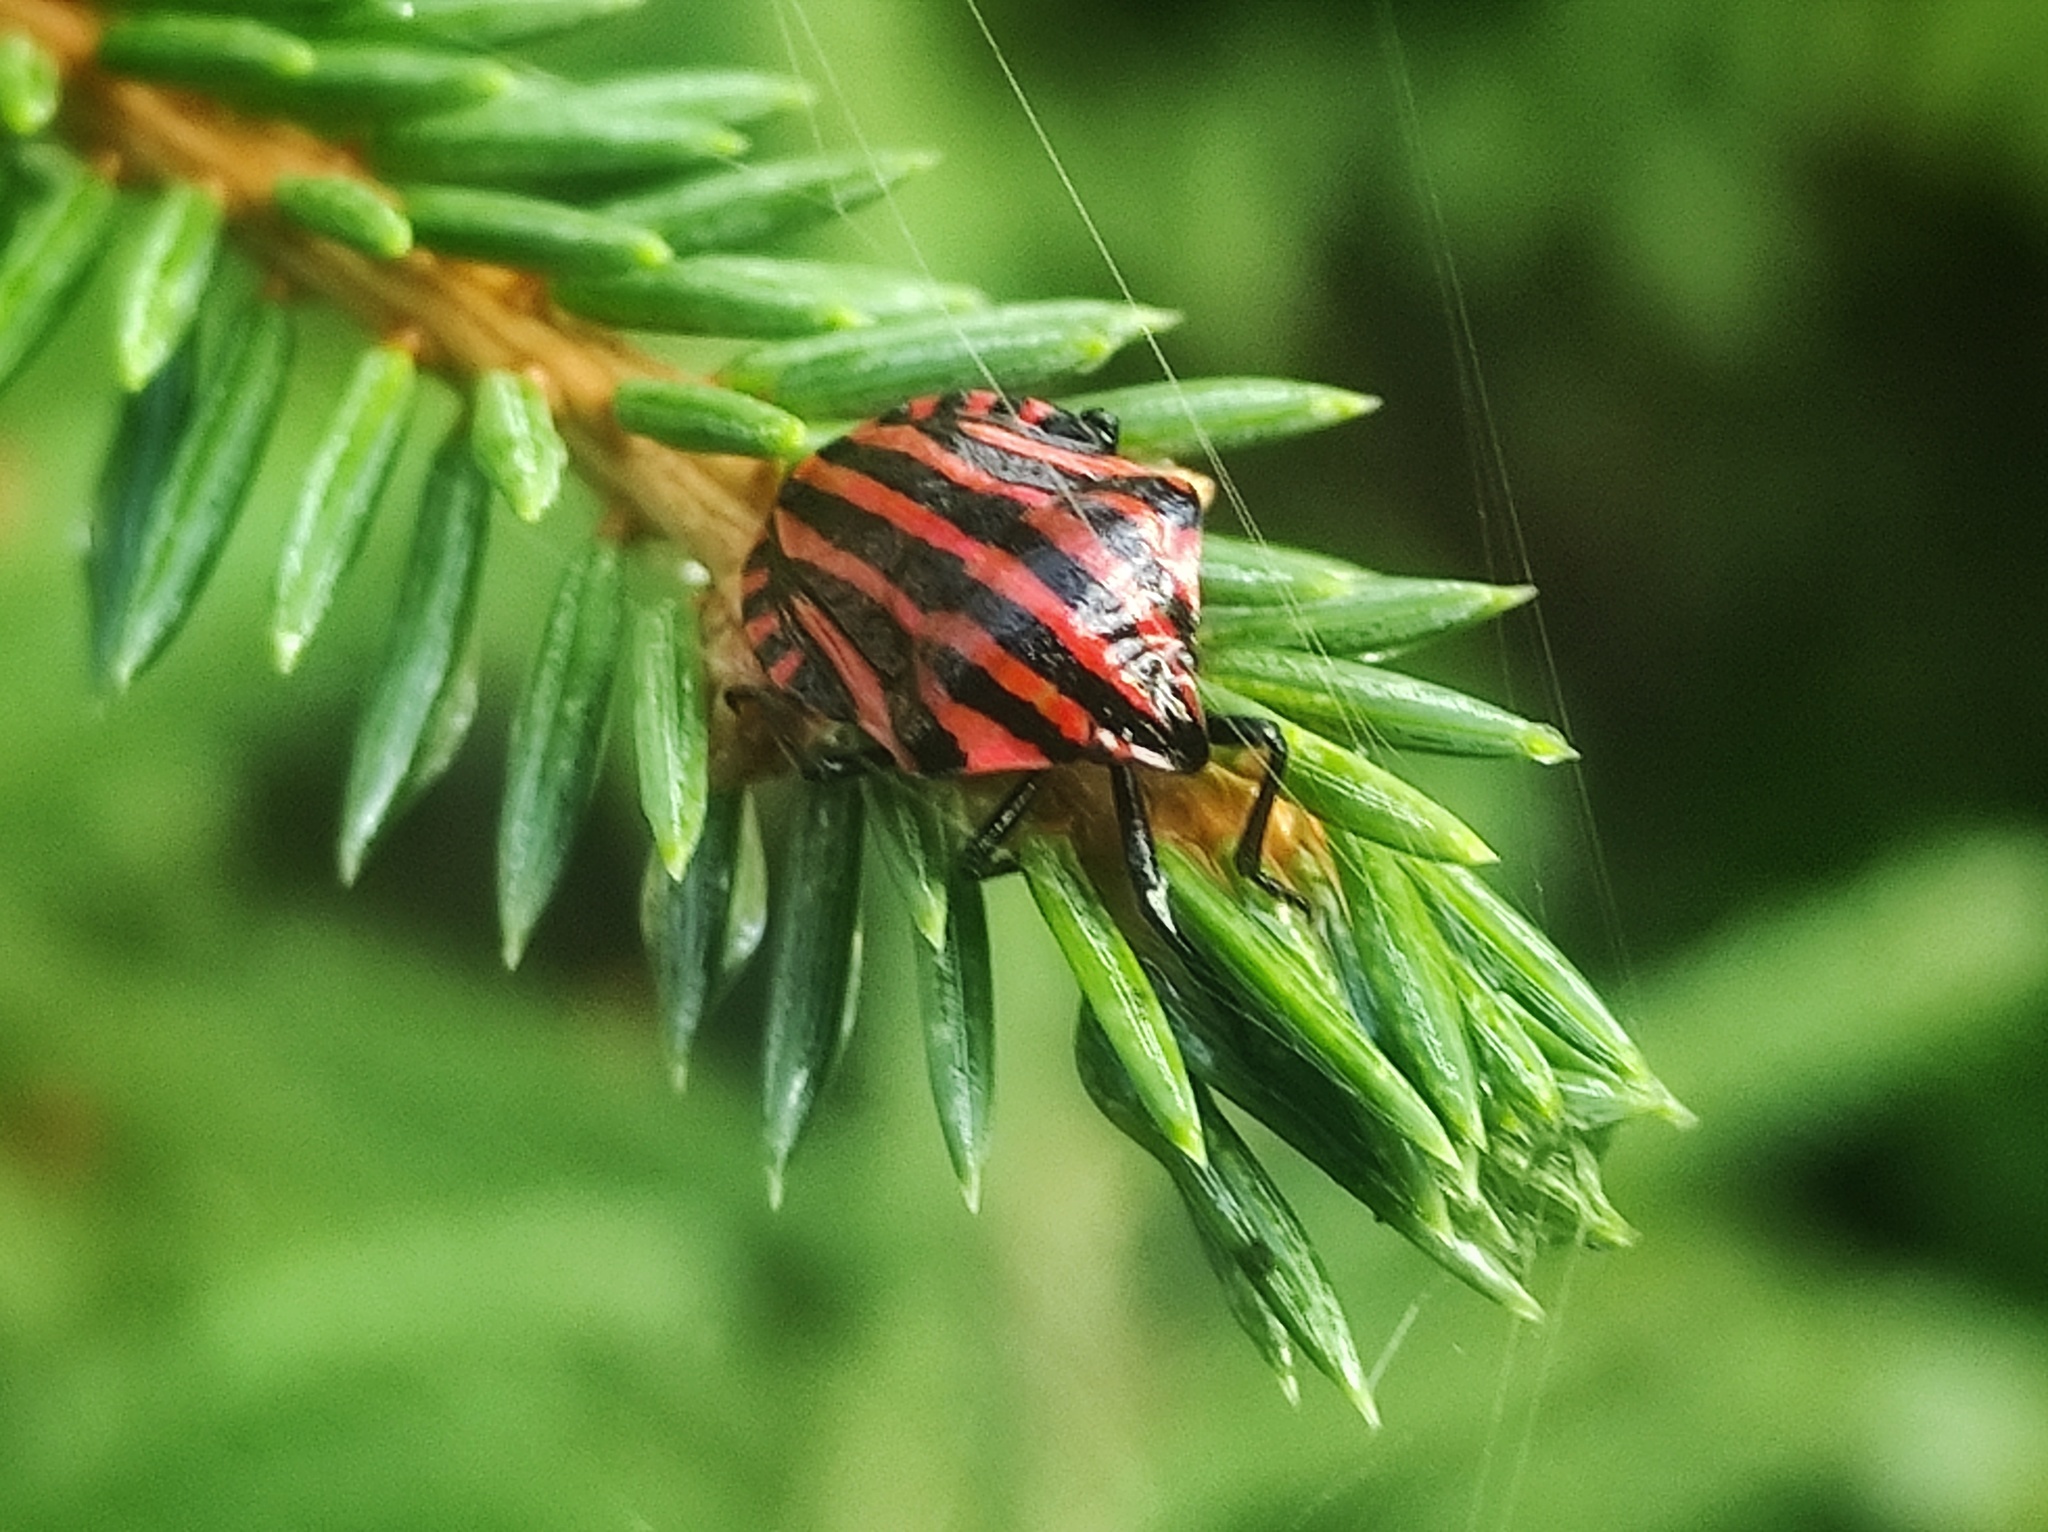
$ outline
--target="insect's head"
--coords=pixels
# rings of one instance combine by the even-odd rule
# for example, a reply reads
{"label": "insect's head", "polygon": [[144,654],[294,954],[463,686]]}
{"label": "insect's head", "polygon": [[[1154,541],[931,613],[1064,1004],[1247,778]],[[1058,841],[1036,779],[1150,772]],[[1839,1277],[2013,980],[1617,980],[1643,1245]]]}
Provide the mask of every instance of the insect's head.
{"label": "insect's head", "polygon": [[1083,447],[1105,453],[1115,453],[1119,443],[1120,426],[1117,417],[1107,410],[1092,408],[1075,413],[1056,410],[1038,425],[1045,434],[1071,440]]}

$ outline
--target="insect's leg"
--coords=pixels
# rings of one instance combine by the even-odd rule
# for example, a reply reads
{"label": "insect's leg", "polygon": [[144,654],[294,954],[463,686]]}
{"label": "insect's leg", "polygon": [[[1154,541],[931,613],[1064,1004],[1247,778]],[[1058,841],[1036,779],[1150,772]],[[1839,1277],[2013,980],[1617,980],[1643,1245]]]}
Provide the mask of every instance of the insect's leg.
{"label": "insect's leg", "polygon": [[1274,720],[1246,715],[1213,715],[1206,720],[1210,744],[1236,746],[1261,750],[1267,757],[1258,790],[1239,837],[1233,864],[1239,875],[1271,894],[1304,909],[1309,907],[1300,896],[1277,881],[1264,870],[1264,843],[1272,809],[1287,769],[1290,752],[1283,732]]}
{"label": "insect's leg", "polygon": [[1003,845],[1021,820],[1043,784],[1045,773],[1037,772],[1022,778],[1004,797],[975,833],[961,853],[960,871],[977,881],[1012,869],[1002,852]]}
{"label": "insect's leg", "polygon": [[1153,837],[1135,768],[1125,762],[1109,766],[1115,808],[1124,857],[1141,913],[1175,951],[1186,951],[1186,945],[1172,918],[1165,879],[1160,869]]}

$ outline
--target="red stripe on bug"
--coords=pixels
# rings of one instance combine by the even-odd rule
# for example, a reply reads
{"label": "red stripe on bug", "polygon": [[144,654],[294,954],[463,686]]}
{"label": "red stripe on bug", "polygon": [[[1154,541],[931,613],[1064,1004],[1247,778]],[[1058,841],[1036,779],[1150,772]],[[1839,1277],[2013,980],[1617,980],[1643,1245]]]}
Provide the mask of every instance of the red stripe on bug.
{"label": "red stripe on bug", "polygon": [[[1171,768],[1165,757],[1142,747],[1103,725],[1054,685],[989,638],[983,631],[963,619],[945,624],[944,647],[986,673],[1002,689],[1046,718],[1069,742],[1106,760],[1126,760]],[[1035,761],[1014,764],[1050,764],[1050,760],[1034,747],[1025,744]],[[1006,769],[993,763],[984,765],[977,760],[976,771]]]}
{"label": "red stripe on bug", "polygon": [[791,599],[792,614],[841,681],[855,704],[857,726],[887,750],[905,772],[914,773],[917,767],[896,736],[883,683],[866,658],[824,610],[808,597],[798,596]]}
{"label": "red stripe on bug", "polygon": [[[1163,611],[1159,594],[1137,589],[1132,559],[1106,546],[1073,503],[1073,494],[1011,483],[956,454],[915,427],[871,423],[850,434],[857,443],[911,458],[965,490],[1017,504],[1022,522],[1071,560],[1120,602],[1118,615],[1153,641],[1180,641],[1186,629]],[[1190,528],[1186,535],[1141,496],[1091,485],[1082,490],[1092,502],[1121,516],[1152,549],[1152,564],[1162,571],[1193,620],[1198,600],[1199,532]],[[1041,455],[1039,442],[1010,433],[973,431],[977,439],[1017,455],[1112,465],[1112,477],[1150,474],[1152,470],[1118,459],[1054,452]],[[983,424],[962,421],[963,430]]]}
{"label": "red stripe on bug", "polygon": [[[800,464],[792,476],[882,520],[911,537],[958,559],[972,578],[1031,614],[1055,635],[1064,635],[1074,627],[1074,614],[1023,562],[974,538],[934,511],[860,472],[814,457]],[[1066,646],[1075,663],[1114,689],[1133,706],[1150,715],[1150,704],[1114,667],[1103,663],[1092,645]],[[904,625],[906,632],[919,633],[927,618],[917,615]],[[778,526],[787,526],[794,519],[779,512]]]}
{"label": "red stripe on bug", "polygon": [[[1075,625],[1075,611],[1020,558],[987,544],[920,503],[859,471],[813,459],[796,470],[807,483],[894,524],[902,531],[947,551],[965,563],[969,577],[1024,609],[1059,636],[1078,665],[1106,682],[1132,706],[1151,714],[1148,697],[1131,686],[1119,665],[1107,664],[1095,644],[1065,642]],[[1114,616],[1154,640],[1177,644],[1183,636],[1152,598],[1133,588],[1127,561],[1112,561],[1097,580],[1116,601]],[[1060,533],[1082,533],[1092,564],[1107,553],[1081,520],[1051,496],[1033,492],[1056,503],[1043,510],[1050,522],[1063,522]],[[1017,499],[1013,485],[999,485],[999,490]]]}
{"label": "red stripe on bug", "polygon": [[[965,614],[925,611],[874,566],[848,553],[787,512],[778,508],[774,532],[787,557],[825,569],[882,608],[914,640],[945,647],[982,670],[1022,704],[1038,712],[1063,738],[1082,749],[1101,744],[1105,736],[1087,711],[1050,681],[1009,653],[992,635]],[[1019,766],[1051,764],[1042,751],[1002,729],[1002,736],[1033,757],[1032,761],[982,767],[964,732],[946,721],[945,711],[964,707],[949,696],[914,653],[922,700],[980,770],[1014,769]]]}
{"label": "red stripe on bug", "polygon": [[1182,524],[1162,513],[1159,506],[1141,494],[1105,487],[1102,480],[1152,479],[1171,484],[1197,503],[1200,498],[1191,482],[1171,472],[1111,455],[1091,454],[1049,444],[1014,432],[997,420],[965,419],[958,422],[960,433],[1002,451],[1034,458],[1071,476],[1092,481],[1088,492],[1092,501],[1114,511],[1142,531],[1192,616],[1197,610],[1201,527],[1194,516]]}
{"label": "red stripe on bug", "polygon": [[[1131,592],[1131,561],[1107,548],[1064,493],[1035,486],[1014,484],[963,458],[913,426],[872,425],[851,433],[853,441],[913,459],[967,491],[1010,501],[1019,507],[1024,523],[1076,563],[1105,588],[1128,599]],[[1088,487],[1088,497],[1132,523],[1163,558],[1167,525],[1154,506],[1137,496]],[[1006,447],[1018,456],[1039,457],[1038,443],[1013,435]],[[1141,623],[1152,613],[1142,609],[1131,613]],[[1158,636],[1179,636],[1168,630]],[[1137,465],[1122,465],[1140,473]]]}
{"label": "red stripe on bug", "polygon": [[1198,499],[1192,482],[1178,474],[1154,465],[1141,464],[1109,453],[1092,452],[1047,441],[1043,436],[1023,436],[995,418],[960,418],[957,423],[959,431],[985,443],[1048,463],[1073,477],[1091,480],[1111,478],[1151,478],[1171,483],[1193,499]]}
{"label": "red stripe on bug", "polygon": [[977,709],[953,699],[929,672],[920,667],[920,694],[938,726],[952,738],[976,773],[1040,769],[1053,764],[1044,752]]}

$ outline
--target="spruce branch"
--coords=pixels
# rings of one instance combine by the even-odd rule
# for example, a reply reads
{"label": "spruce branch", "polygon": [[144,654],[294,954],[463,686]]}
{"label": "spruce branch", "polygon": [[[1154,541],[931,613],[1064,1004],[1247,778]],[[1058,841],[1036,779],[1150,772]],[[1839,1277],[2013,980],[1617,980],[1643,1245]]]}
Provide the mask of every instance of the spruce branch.
{"label": "spruce branch", "polygon": [[[1299,1353],[1376,1419],[1335,1295],[1301,1225],[1218,1103],[1248,1111],[1448,1271],[1524,1319],[1541,1314],[1521,1279],[1550,1244],[1623,1245],[1633,1236],[1600,1188],[1599,1153],[1622,1120],[1689,1121],[1594,989],[1538,930],[1473,872],[1496,857],[1469,825],[1397,773],[1399,749],[1556,764],[1577,758],[1561,732],[1398,669],[1411,650],[1527,603],[1532,588],[1394,575],[1197,530],[1208,481],[1172,460],[1284,440],[1368,414],[1372,397],[1287,379],[1215,378],[1075,395],[1070,384],[1177,314],[1086,299],[994,304],[969,286],[754,251],[777,231],[851,208],[933,160],[923,154],[829,155],[741,166],[738,123],[809,100],[799,83],[745,70],[694,70],[573,86],[481,51],[616,10],[615,0],[359,0],[293,34],[249,17],[149,11],[108,22],[73,0],[0,0],[0,125],[18,136],[5,195],[20,215],[0,251],[0,379],[12,373],[81,290],[122,202],[148,201],[121,295],[115,373],[128,398],[100,491],[88,568],[96,668],[124,688],[174,640],[234,525],[278,408],[293,332],[281,300],[314,297],[352,315],[369,338],[308,467],[278,569],[271,641],[290,672],[359,552],[427,369],[456,385],[469,409],[435,454],[347,776],[337,861],[352,882],[380,833],[444,772],[478,711],[476,607],[497,500],[524,523],[546,516],[569,468],[605,507],[547,610],[512,731],[497,858],[503,955],[515,965],[551,897],[625,699],[651,843],[641,919],[677,1085],[701,1021],[752,964],[764,975],[764,1151],[773,1200],[848,1036],[859,992],[863,847],[873,843],[911,920],[932,1085],[946,1151],[973,1208],[990,1145],[994,1028],[983,876],[1021,870],[1084,995],[1076,1066],[1104,1115],[1166,1166],[1241,1324],[1290,1390]],[[1017,520],[1046,509],[1090,557],[1126,561],[1066,598],[1036,572],[973,577],[990,597],[1032,599],[1055,645],[1097,641],[1093,602],[1172,584],[1150,615],[1173,628],[1187,716],[1218,754],[1141,752],[1144,704],[1091,704],[988,631],[988,655],[1101,748],[1019,759],[949,734],[962,765],[828,781],[859,754],[891,749],[892,724],[830,725],[743,625],[743,575],[775,509],[875,430],[914,418],[904,401],[1057,428],[976,492]],[[915,478],[865,482],[925,528],[908,557],[1013,556],[968,526],[967,495]],[[707,378],[638,349],[612,324],[747,342]],[[806,661],[891,702],[924,704],[845,632]],[[909,648],[961,613],[921,606],[904,585],[890,619]],[[1114,462],[1113,532],[1085,520],[1072,484]],[[802,765],[778,826],[761,834],[759,782]],[[225,237],[264,278],[253,302],[218,270]],[[985,470],[943,444],[918,448],[968,479]],[[1135,697],[1151,671],[1101,653]],[[384,39],[417,21],[435,47]],[[895,579],[848,553],[842,570]]]}

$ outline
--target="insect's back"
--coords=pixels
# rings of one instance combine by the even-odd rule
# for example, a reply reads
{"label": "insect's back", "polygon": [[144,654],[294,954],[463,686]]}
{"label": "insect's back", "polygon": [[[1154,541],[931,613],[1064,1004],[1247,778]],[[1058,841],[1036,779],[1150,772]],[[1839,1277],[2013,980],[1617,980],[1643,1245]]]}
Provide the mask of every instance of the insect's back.
{"label": "insect's back", "polygon": [[1200,503],[1187,479],[1115,456],[1113,421],[979,391],[922,398],[852,430],[794,468],[746,569],[747,636],[771,684],[822,717],[858,727],[909,772],[930,776],[1031,769],[1078,759],[1192,769],[1208,757],[1190,650],[1197,607]]}

